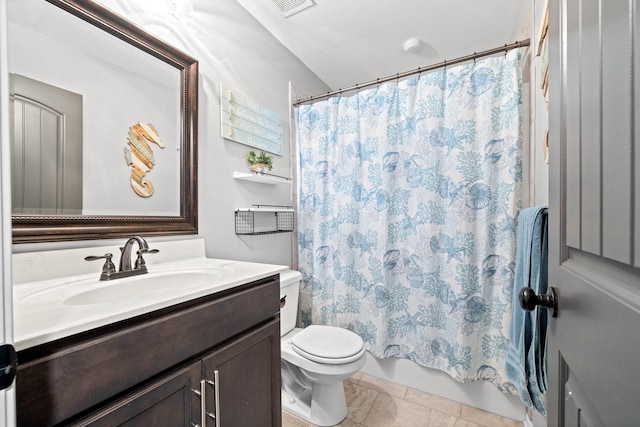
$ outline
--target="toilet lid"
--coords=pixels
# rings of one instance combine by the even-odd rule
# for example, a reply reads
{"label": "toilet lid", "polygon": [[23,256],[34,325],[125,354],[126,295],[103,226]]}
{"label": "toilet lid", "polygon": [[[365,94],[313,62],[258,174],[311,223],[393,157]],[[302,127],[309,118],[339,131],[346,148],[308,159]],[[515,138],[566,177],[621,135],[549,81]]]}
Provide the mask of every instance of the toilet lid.
{"label": "toilet lid", "polygon": [[310,325],[292,338],[291,343],[292,349],[300,355],[310,360],[321,363],[332,364],[343,364],[352,362],[360,358],[365,351],[363,342],[360,336],[348,330],[338,327],[318,325]]}

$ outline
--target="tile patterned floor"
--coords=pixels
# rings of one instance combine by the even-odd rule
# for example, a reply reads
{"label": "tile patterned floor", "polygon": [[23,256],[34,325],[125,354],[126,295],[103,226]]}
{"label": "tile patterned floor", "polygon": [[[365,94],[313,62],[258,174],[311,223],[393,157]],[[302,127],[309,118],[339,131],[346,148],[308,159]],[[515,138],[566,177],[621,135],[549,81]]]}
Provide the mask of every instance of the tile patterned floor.
{"label": "tile patterned floor", "polygon": [[[456,402],[370,376],[358,373],[345,382],[345,391],[348,408],[347,418],[338,426],[347,427],[512,427],[522,427],[522,422],[520,422],[482,411]],[[283,427],[314,427],[314,425],[283,411]]]}

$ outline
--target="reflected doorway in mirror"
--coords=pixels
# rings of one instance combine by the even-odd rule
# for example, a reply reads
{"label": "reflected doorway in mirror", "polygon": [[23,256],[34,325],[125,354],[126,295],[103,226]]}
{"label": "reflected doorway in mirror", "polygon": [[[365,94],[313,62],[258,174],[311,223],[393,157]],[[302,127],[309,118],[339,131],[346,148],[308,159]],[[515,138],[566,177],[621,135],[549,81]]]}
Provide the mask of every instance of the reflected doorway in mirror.
{"label": "reflected doorway in mirror", "polygon": [[83,157],[82,134],[83,130],[83,95],[49,83],[14,73],[9,73],[11,128],[10,132],[11,150],[12,214],[78,214],[82,213]]}

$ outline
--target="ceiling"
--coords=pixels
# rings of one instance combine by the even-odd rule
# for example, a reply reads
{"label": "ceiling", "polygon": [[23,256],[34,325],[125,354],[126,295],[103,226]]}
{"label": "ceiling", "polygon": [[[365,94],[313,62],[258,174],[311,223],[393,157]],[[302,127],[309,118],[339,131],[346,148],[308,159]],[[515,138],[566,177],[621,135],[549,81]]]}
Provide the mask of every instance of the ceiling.
{"label": "ceiling", "polygon": [[[243,7],[333,90],[369,81],[501,46],[529,37],[529,28],[526,24],[533,1],[513,0],[313,0],[314,5],[286,18],[274,3],[283,0],[237,0]],[[409,38],[417,38],[423,43],[415,50],[405,51],[402,44]],[[289,4],[301,1],[289,0]]]}

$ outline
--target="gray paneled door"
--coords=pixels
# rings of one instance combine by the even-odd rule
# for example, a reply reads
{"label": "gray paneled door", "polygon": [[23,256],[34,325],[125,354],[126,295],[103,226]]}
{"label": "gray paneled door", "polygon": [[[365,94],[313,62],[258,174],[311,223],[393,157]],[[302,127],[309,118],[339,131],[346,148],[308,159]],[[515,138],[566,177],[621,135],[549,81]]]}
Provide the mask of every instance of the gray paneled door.
{"label": "gray paneled door", "polygon": [[640,80],[640,26],[637,0],[549,0],[550,68],[550,258],[550,285],[558,288],[560,312],[558,317],[549,321],[549,417],[548,426],[604,426],[619,427],[640,425],[640,170]]}
{"label": "gray paneled door", "polygon": [[83,99],[81,95],[35,80],[16,74],[10,74],[10,115],[13,119],[11,135],[12,193],[12,212],[16,214],[82,214],[82,209],[83,153],[82,144],[82,117]]}

